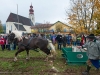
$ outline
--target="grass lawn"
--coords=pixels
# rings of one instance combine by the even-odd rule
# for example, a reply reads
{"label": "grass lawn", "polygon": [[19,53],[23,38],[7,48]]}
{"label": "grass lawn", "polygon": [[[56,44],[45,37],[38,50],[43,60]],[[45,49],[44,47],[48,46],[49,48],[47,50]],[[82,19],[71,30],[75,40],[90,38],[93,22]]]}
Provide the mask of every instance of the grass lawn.
{"label": "grass lawn", "polygon": [[[62,52],[61,50],[57,50],[57,55],[56,59],[55,59],[53,64],[54,66],[59,72],[57,73],[50,69],[53,68],[49,65],[50,63],[49,61],[47,62],[44,61],[45,57],[45,55],[43,54],[38,53],[40,52],[36,52],[32,50],[30,50],[30,60],[28,61],[24,58],[26,58],[26,53],[25,51],[19,54],[18,57],[18,61],[14,62],[13,59],[14,59],[14,55],[17,50],[9,51],[8,50],[2,51],[0,48],[0,75],[81,75],[81,72],[85,70],[86,66],[87,65],[67,65],[65,59],[61,57]],[[100,75],[100,73],[97,73],[94,69],[94,68],[93,66],[90,72],[91,75]]]}

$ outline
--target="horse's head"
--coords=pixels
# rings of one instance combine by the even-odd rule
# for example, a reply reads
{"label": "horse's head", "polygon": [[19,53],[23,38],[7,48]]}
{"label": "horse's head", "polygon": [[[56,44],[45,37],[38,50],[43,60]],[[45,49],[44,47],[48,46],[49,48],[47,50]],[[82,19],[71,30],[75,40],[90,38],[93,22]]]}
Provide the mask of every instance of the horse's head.
{"label": "horse's head", "polygon": [[8,36],[8,43],[13,43],[13,42],[15,38],[15,34],[14,33],[10,33]]}
{"label": "horse's head", "polygon": [[56,56],[57,53],[56,52],[55,47],[52,42],[51,40],[47,39],[48,40],[48,44],[51,49],[50,52],[53,56]]}

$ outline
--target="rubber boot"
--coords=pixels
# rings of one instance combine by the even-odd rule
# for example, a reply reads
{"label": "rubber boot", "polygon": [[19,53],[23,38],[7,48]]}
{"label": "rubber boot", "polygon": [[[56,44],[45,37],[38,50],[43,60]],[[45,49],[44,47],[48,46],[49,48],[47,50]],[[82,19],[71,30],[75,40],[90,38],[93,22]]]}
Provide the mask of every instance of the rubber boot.
{"label": "rubber boot", "polygon": [[82,71],[82,75],[89,75],[89,72],[91,68],[88,64],[87,66],[87,70],[83,72]]}

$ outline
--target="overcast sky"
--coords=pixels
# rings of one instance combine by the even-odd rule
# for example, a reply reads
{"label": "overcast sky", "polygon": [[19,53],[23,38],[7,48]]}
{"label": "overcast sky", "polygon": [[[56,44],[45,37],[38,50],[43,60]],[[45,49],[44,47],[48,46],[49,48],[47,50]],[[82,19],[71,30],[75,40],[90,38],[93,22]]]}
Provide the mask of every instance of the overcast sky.
{"label": "overcast sky", "polygon": [[36,22],[43,23],[47,21],[51,23],[54,23],[59,20],[59,21],[64,22],[66,22],[66,13],[65,11],[69,9],[70,5],[70,0],[0,0],[0,19],[2,22],[2,24],[6,23],[6,21],[10,13],[11,12],[17,14],[17,3],[18,5],[18,15],[20,15],[28,18],[29,16],[29,10],[31,3],[32,3],[34,11],[35,21]]}

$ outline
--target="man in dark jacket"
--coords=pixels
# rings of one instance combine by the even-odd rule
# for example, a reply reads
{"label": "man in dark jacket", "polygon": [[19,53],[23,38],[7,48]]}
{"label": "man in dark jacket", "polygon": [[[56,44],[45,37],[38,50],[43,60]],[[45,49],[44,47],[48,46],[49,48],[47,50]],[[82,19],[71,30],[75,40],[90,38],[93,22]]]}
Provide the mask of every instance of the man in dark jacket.
{"label": "man in dark jacket", "polygon": [[66,34],[63,34],[63,39],[62,37],[63,43],[63,47],[66,47],[67,39],[66,38]]}
{"label": "man in dark jacket", "polygon": [[62,50],[61,49],[61,47],[63,42],[61,33],[59,32],[56,38],[57,43],[58,45],[58,49]]}

